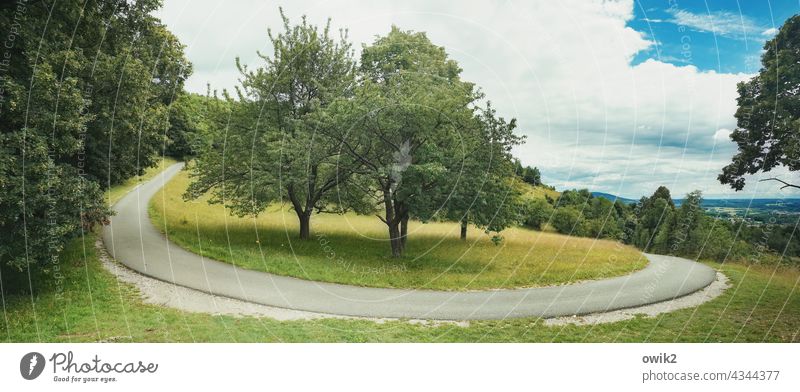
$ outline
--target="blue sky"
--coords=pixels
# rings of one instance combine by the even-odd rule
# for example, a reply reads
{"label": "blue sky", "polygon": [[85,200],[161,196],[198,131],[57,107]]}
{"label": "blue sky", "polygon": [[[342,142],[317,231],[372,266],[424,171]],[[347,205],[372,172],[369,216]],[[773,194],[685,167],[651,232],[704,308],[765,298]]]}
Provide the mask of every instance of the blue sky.
{"label": "blue sky", "polygon": [[[757,182],[757,174],[744,190],[736,193],[716,182],[717,175],[737,149],[727,136],[735,128],[736,84],[752,77],[758,70],[762,47],[787,17],[800,12],[798,0],[789,1],[561,0],[481,0],[454,2],[418,0],[394,1],[343,0],[335,1],[305,0],[287,1],[241,0],[166,0],[158,15],[187,46],[186,51],[195,68],[186,88],[204,94],[208,83],[214,90],[231,89],[239,82],[234,57],[253,68],[263,65],[256,52],[271,53],[265,30],[281,26],[277,9],[281,5],[292,20],[306,14],[311,23],[322,24],[330,17],[333,28],[346,28],[357,50],[387,32],[393,24],[407,30],[424,31],[435,44],[443,46],[464,70],[462,77],[479,85],[501,115],[518,119],[518,131],[527,137],[527,143],[514,152],[526,164],[540,167],[545,181],[559,188],[584,188],[634,198],[652,193],[660,184],[669,187],[676,197],[699,188],[709,197],[800,197],[796,190],[780,190],[774,184]],[[769,174],[799,183],[797,174],[779,170]]]}
{"label": "blue sky", "polygon": [[740,72],[751,73],[756,72],[760,65],[760,57],[765,41],[773,36],[775,30],[789,17],[797,13],[799,8],[797,0],[745,1],[696,1],[672,2],[661,0],[636,1],[634,12],[635,18],[627,24],[633,28],[645,34],[656,43],[653,47],[639,53],[633,59],[634,65],[651,58],[678,65],[694,65],[703,70],[714,70],[719,72],[734,73]]}

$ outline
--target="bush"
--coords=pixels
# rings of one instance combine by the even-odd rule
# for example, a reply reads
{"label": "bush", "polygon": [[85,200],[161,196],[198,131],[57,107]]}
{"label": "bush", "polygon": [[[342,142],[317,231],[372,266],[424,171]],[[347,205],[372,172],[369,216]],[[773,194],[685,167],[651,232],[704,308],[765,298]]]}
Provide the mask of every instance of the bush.
{"label": "bush", "polygon": [[623,238],[623,232],[618,223],[616,217],[610,216],[608,217],[593,219],[588,219],[583,221],[581,227],[585,235],[598,238],[607,238],[619,240]]}
{"label": "bush", "polygon": [[541,230],[542,226],[551,219],[553,212],[553,208],[545,199],[533,199],[523,206],[523,224],[527,227],[538,230]]}
{"label": "bush", "polygon": [[564,234],[583,235],[584,230],[580,225],[582,218],[581,212],[571,206],[556,209],[551,223],[558,232]]}

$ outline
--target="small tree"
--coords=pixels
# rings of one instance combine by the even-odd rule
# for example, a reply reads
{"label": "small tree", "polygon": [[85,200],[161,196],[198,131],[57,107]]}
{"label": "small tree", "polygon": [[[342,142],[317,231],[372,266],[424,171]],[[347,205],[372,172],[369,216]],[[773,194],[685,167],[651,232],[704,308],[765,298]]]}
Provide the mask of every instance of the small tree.
{"label": "small tree", "polygon": [[563,234],[569,234],[579,236],[583,235],[583,230],[581,226],[583,219],[581,212],[575,206],[567,206],[565,207],[557,208],[553,214],[552,223],[553,227],[559,232]]}
{"label": "small tree", "polygon": [[538,198],[525,201],[523,205],[523,224],[528,227],[538,230],[542,229],[545,223],[549,222],[553,216],[553,206],[544,199]]}
{"label": "small tree", "polygon": [[265,67],[251,71],[237,62],[243,77],[238,102],[234,104],[225,128],[216,134],[216,140],[199,158],[192,174],[195,180],[186,195],[191,198],[213,190],[213,202],[223,203],[240,215],[257,214],[270,204],[287,200],[298,217],[300,239],[310,239],[310,219],[313,212],[329,211],[340,212],[340,208],[335,205],[334,190],[345,182],[360,164],[342,153],[341,141],[326,137],[345,125],[335,122],[339,118],[325,112],[334,101],[350,96],[355,80],[355,65],[350,44],[342,31],[338,41],[330,37],[330,22],[321,30],[302,19],[300,24],[292,26],[281,10],[285,30],[278,35],[268,32],[274,50],[272,56],[258,54],[265,61]]}
{"label": "small tree", "polygon": [[675,207],[669,191],[666,187],[660,186],[650,198],[643,197],[637,207],[638,224],[634,235],[635,239],[635,245],[642,249],[664,253],[668,251],[672,230],[674,223],[674,213]]}
{"label": "small tree", "polygon": [[473,224],[488,232],[499,232],[513,224],[518,223],[523,219],[520,213],[521,201],[521,191],[515,183],[514,172],[514,164],[510,148],[521,143],[522,138],[514,134],[516,120],[507,121],[497,115],[490,103],[475,119],[479,137],[464,160],[456,180],[452,194],[448,197],[444,210],[445,219],[460,223],[460,238],[466,241],[468,224]]}
{"label": "small tree", "polygon": [[684,254],[688,254],[697,251],[705,241],[704,240],[696,241],[692,240],[693,233],[698,229],[705,217],[701,206],[702,200],[702,194],[700,190],[696,190],[687,194],[680,206],[676,209],[675,216],[675,227],[671,234],[670,243],[670,248],[673,253]]}

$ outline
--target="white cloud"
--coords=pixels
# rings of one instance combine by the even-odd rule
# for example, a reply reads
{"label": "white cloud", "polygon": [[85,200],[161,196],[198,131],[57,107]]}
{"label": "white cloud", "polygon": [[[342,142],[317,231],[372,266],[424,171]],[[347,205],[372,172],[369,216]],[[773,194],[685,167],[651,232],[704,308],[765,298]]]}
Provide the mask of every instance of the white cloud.
{"label": "white cloud", "polygon": [[[433,42],[446,48],[464,70],[463,77],[480,85],[503,116],[519,119],[519,129],[528,135],[528,142],[516,151],[524,163],[542,167],[544,178],[561,186],[585,187],[635,196],[651,193],[658,185],[665,184],[678,195],[696,188],[715,194],[727,192],[715,179],[734,151],[734,144],[720,142],[720,130],[735,128],[736,83],[750,77],[744,74],[725,74],[651,60],[631,66],[632,57],[654,45],[645,35],[625,25],[633,18],[633,0],[607,1],[550,1],[462,2],[454,3],[413,0],[401,2],[363,1],[301,1],[283,3],[287,13],[293,20],[306,13],[312,23],[323,24],[329,16],[335,28],[346,27],[357,47],[388,31],[393,23],[404,29],[426,31]],[[188,88],[204,93],[207,80],[216,88],[235,86],[237,77],[232,58],[238,54],[250,66],[259,65],[255,50],[269,53],[265,28],[279,26],[278,3],[257,1],[242,2],[167,0],[160,16],[188,47],[186,52],[195,65],[195,73],[187,84]],[[732,25],[700,18],[694,25],[733,32]]]}
{"label": "white cloud", "polygon": [[773,27],[763,31],[761,34],[765,37],[770,38],[778,33],[778,29]]}
{"label": "white cloud", "polygon": [[721,128],[714,133],[713,138],[714,142],[716,143],[720,143],[729,142],[730,140],[730,134],[733,132],[729,129]]}
{"label": "white cloud", "polygon": [[671,12],[674,18],[672,22],[676,24],[686,26],[699,31],[712,33],[729,38],[742,39],[757,37],[759,32],[763,32],[763,27],[760,27],[757,23],[747,16],[726,11],[720,11],[703,14],[697,14],[684,10],[676,10]]}

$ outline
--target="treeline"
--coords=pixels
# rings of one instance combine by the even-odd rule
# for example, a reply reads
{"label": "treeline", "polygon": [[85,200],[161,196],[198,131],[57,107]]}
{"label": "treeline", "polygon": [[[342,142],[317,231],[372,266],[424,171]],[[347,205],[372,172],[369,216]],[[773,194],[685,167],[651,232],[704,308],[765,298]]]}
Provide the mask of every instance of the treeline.
{"label": "treeline", "polygon": [[110,213],[103,195],[104,190],[142,172],[155,164],[165,149],[178,148],[182,141],[172,143],[166,133],[171,117],[181,117],[169,108],[174,100],[182,95],[184,81],[191,72],[191,66],[184,56],[182,43],[152,14],[161,5],[159,0],[90,0],[83,2],[3,2],[0,6],[0,24],[3,28],[3,56],[0,60],[0,272],[4,281],[16,273],[44,270],[58,271],[58,256],[66,241],[107,221]]}
{"label": "treeline", "polygon": [[542,182],[540,170],[536,167],[527,166],[523,166],[520,160],[516,159],[515,162],[515,172],[519,179],[528,184],[534,186],[545,186]]}
{"label": "treeline", "polygon": [[635,203],[614,202],[602,197],[595,197],[587,190],[566,190],[556,199],[530,202],[527,207],[525,225],[539,230],[548,225],[560,233],[578,236],[613,239],[632,245],[647,252],[721,261],[740,261],[793,263],[792,257],[800,256],[800,242],[795,238],[793,226],[779,225],[748,226],[744,221],[732,221],[708,216],[701,207],[702,195],[698,190],[687,194],[680,206],[675,205],[668,188],[661,186],[649,197],[644,197]]}
{"label": "treeline", "polygon": [[190,160],[202,150],[210,138],[211,133],[220,127],[224,128],[230,112],[229,103],[225,100],[219,99],[208,94],[202,95],[191,93],[182,93],[170,104],[168,116],[168,124],[164,149],[164,155],[181,160]]}

